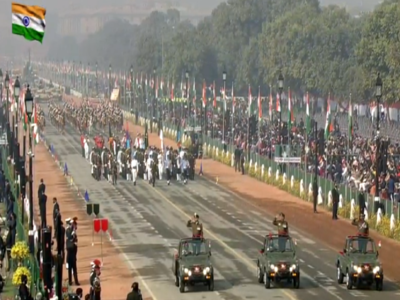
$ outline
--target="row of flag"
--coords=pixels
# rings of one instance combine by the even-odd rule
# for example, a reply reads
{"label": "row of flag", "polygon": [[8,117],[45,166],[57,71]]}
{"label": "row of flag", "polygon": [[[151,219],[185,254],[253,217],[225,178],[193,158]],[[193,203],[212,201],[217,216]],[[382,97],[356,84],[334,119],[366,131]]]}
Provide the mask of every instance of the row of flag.
{"label": "row of flag", "polygon": [[[54,63],[41,63],[41,66],[50,69],[57,73],[76,74],[93,76],[113,82],[115,87],[125,85],[126,89],[136,91],[136,93],[150,90],[154,92],[156,98],[162,98],[166,97],[174,101],[179,101],[183,99],[187,101],[192,100],[195,105],[197,99],[196,82],[194,77],[193,80],[181,78],[180,84],[176,85],[174,80],[170,78],[166,80],[161,76],[153,76],[142,73],[131,74],[120,72],[114,72],[98,70],[94,73],[90,67],[85,67],[81,64],[77,66],[73,64],[69,63],[58,64]],[[208,102],[211,100],[213,109],[217,107],[217,88],[214,80],[209,86],[203,79],[201,99],[203,104],[203,108],[207,106]],[[258,88],[257,104],[258,108],[254,109],[252,89],[249,84],[248,91],[248,112],[249,116],[253,114],[258,110],[258,116],[260,120],[263,116],[262,105],[261,87]],[[232,112],[235,113],[236,107],[236,99],[234,91],[234,83],[230,88],[230,95],[228,95],[229,91],[225,91],[226,87],[221,87],[219,91],[224,103],[224,110],[226,110],[226,103],[229,97],[232,105]],[[270,89],[269,100],[269,116],[271,120],[273,111],[280,113],[282,112],[281,98],[279,93],[276,94],[275,103],[276,107],[274,109],[272,89]],[[327,106],[325,128],[325,137],[327,138],[334,129],[330,106],[331,98],[329,94],[327,102]],[[287,100],[288,129],[291,130],[294,121],[293,102],[291,91],[289,87],[287,94]],[[306,92],[306,129],[309,134],[312,130],[311,125],[310,102],[309,92]],[[353,136],[352,104],[350,100],[349,113],[349,137]],[[211,93],[211,99],[206,94]]]}

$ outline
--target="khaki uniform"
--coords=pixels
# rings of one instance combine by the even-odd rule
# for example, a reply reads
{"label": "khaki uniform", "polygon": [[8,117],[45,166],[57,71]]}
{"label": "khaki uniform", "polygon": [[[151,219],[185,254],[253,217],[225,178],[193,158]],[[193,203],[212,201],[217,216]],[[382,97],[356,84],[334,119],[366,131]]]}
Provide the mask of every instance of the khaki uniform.
{"label": "khaki uniform", "polygon": [[276,218],[274,218],[273,223],[273,225],[277,226],[278,231],[278,235],[289,235],[289,226],[287,221],[283,220],[279,220]]}
{"label": "khaki uniform", "polygon": [[188,220],[187,225],[187,227],[191,227],[192,229],[192,233],[193,237],[203,237],[203,228],[202,224],[199,220],[195,219],[190,219],[192,220]]}
{"label": "khaki uniform", "polygon": [[368,223],[364,220],[359,219],[355,219],[351,222],[353,226],[357,226],[358,230],[359,239],[358,240],[358,247],[360,252],[365,253],[367,249],[368,240],[369,232],[369,227]]}
{"label": "khaki uniform", "polygon": [[354,219],[352,222],[352,224],[353,226],[357,226],[358,230],[358,234],[359,236],[368,237],[369,235],[369,227],[368,223],[364,220],[358,219]]}

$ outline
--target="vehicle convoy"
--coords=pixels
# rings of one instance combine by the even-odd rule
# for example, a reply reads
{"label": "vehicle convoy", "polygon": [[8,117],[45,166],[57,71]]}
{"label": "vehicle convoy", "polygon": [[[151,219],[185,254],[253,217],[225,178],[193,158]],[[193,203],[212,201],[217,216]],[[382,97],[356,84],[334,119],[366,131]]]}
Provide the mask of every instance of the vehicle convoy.
{"label": "vehicle convoy", "polygon": [[295,243],[289,235],[270,234],[265,237],[263,245],[259,253],[257,264],[257,277],[259,283],[264,283],[266,289],[271,288],[271,282],[278,283],[285,281],[292,283],[294,288],[298,289],[300,286],[300,267],[297,259]]}
{"label": "vehicle convoy", "polygon": [[214,291],[214,273],[213,266],[211,262],[211,246],[210,242],[202,238],[191,238],[180,239],[178,247],[175,251],[173,259],[172,268],[175,280],[175,284],[179,289],[181,293],[185,292],[186,287],[193,286],[198,283],[204,284],[210,291]]}
{"label": "vehicle convoy", "polygon": [[339,252],[336,265],[337,269],[337,279],[339,284],[346,282],[347,289],[351,289],[354,287],[358,288],[375,285],[375,289],[380,292],[383,288],[383,281],[384,277],[383,270],[379,261],[378,256],[379,256],[378,249],[380,245],[377,247],[373,239],[368,237],[360,236],[348,236],[346,239],[345,245],[343,250]]}

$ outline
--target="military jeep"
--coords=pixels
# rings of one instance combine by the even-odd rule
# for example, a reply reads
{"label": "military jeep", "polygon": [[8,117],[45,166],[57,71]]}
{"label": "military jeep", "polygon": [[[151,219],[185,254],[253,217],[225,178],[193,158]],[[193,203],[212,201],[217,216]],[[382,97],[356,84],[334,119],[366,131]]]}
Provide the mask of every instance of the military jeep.
{"label": "military jeep", "polygon": [[278,283],[282,282],[283,280],[293,284],[293,287],[297,289],[300,287],[300,267],[296,255],[296,247],[294,242],[290,236],[286,235],[280,235],[270,234],[265,237],[263,246],[259,252],[257,263],[257,278],[259,283],[264,283],[266,289],[271,288],[271,282]]}
{"label": "military jeep", "polygon": [[383,287],[383,278],[384,280],[383,270],[378,259],[378,248],[372,238],[360,236],[348,236],[346,239],[345,245],[343,250],[339,252],[336,264],[337,270],[337,280],[339,284],[343,284],[346,280],[346,285],[349,290],[354,287],[359,288],[365,286],[371,286],[374,284],[377,291],[381,291]]}
{"label": "military jeep", "polygon": [[201,283],[208,286],[208,290],[213,291],[214,289],[214,272],[211,260],[211,246],[210,242],[202,238],[186,238],[180,240],[178,248],[175,251],[173,258],[172,269],[175,280],[175,284],[179,289],[181,293],[185,293],[185,288],[189,286],[193,286],[198,283]]}

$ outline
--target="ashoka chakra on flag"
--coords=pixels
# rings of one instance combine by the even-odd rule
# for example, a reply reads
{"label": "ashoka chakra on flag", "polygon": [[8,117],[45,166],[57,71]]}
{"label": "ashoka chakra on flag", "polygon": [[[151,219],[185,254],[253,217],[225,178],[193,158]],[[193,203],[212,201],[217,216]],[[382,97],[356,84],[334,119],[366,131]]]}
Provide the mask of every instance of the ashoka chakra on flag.
{"label": "ashoka chakra on flag", "polygon": [[28,40],[32,41],[36,40],[42,43],[46,26],[45,21],[46,9],[38,6],[29,6],[21,4],[16,3],[12,3],[12,33],[18,35],[24,36]]}

